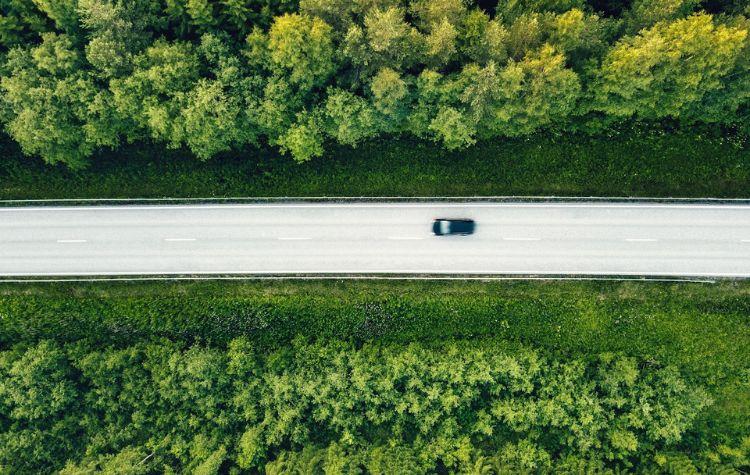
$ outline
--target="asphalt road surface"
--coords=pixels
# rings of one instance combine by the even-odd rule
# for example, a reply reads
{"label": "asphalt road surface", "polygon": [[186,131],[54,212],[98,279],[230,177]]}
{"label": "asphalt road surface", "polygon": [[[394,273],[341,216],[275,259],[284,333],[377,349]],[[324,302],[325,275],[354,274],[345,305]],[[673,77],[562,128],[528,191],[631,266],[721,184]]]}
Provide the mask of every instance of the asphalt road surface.
{"label": "asphalt road surface", "polygon": [[[750,277],[750,205],[552,203],[381,203],[305,204],[291,204],[0,208],[0,276],[207,274],[463,274],[703,276]],[[473,218],[477,224],[475,235],[439,237],[430,234],[433,218]]]}

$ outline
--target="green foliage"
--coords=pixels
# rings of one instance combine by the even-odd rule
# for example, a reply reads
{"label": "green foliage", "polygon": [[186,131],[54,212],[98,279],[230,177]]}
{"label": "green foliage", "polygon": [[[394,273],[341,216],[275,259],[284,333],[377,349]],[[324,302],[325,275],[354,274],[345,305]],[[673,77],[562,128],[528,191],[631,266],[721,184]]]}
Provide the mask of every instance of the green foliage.
{"label": "green foliage", "polygon": [[325,105],[325,113],[328,123],[328,135],[334,138],[337,142],[351,146],[355,146],[362,141],[376,135],[379,131],[380,120],[373,106],[366,100],[349,92],[338,89],[329,89]]}
{"label": "green foliage", "polygon": [[331,28],[324,22],[317,18],[295,14],[282,16],[276,18],[270,30],[268,42],[271,64],[277,74],[283,77],[291,83],[303,89],[309,89],[324,84],[335,69],[335,54],[333,46]]}
{"label": "green foliage", "polygon": [[[465,0],[191,0],[28,0],[0,0],[0,79],[10,87],[0,100],[0,122],[26,153],[81,169],[101,147],[118,148],[136,140],[148,140],[176,149],[185,147],[202,161],[227,152],[268,143],[302,163],[337,145],[359,145],[363,140],[389,134],[432,139],[448,150],[464,149],[479,140],[529,136],[540,131],[570,131],[607,136],[621,122],[647,121],[647,126],[663,131],[665,118],[678,126],[710,123],[748,135],[750,129],[750,40],[746,6],[729,0],[638,0],[630,2],[567,0],[512,0],[488,3]],[[66,54],[76,58],[72,66],[57,70],[52,81],[45,65],[27,61],[19,66],[19,53],[9,54],[14,45],[33,52],[54,42],[51,38],[64,38]],[[391,80],[398,107],[383,102]],[[206,37],[221,50],[206,51]],[[710,11],[688,16],[701,6]],[[467,82],[472,77],[487,81],[481,84]],[[19,94],[31,87],[35,94]]]}
{"label": "green foliage", "polygon": [[105,78],[119,77],[132,73],[134,57],[151,42],[151,31],[161,29],[163,26],[154,3],[147,0],[112,2],[101,0],[78,0],[78,9],[81,24],[89,36],[89,40],[85,47],[85,51],[87,62]]}
{"label": "green foliage", "polygon": [[[113,132],[99,129],[96,115],[92,109],[102,104],[106,114],[110,109],[106,94],[101,93],[87,73],[79,69],[82,59],[68,36],[45,32],[42,44],[31,49],[14,49],[9,53],[6,67],[12,73],[0,80],[0,89],[3,93],[3,100],[11,117],[5,127],[27,154],[38,154],[48,163],[64,162],[74,169],[84,166],[88,157],[97,146],[114,144],[112,138]],[[117,129],[116,123],[110,126]]]}
{"label": "green foliage", "polygon": [[34,5],[45,15],[54,22],[58,29],[66,33],[74,33],[78,28],[78,23],[79,17],[77,11],[77,0],[31,0]]}
{"label": "green foliage", "polygon": [[6,48],[24,44],[37,38],[40,33],[45,32],[49,30],[48,22],[44,15],[37,9],[33,2],[22,0],[0,0],[0,51]]}
{"label": "green foliage", "polygon": [[484,65],[490,61],[502,65],[508,59],[507,44],[509,34],[504,25],[496,19],[491,21],[487,14],[478,10],[472,10],[465,18],[459,41],[460,51],[471,61]]}
{"label": "green foliage", "polygon": [[125,78],[111,80],[114,103],[118,113],[133,120],[138,129],[128,131],[129,138],[134,139],[140,131],[148,136],[164,141],[172,147],[178,147],[184,139],[184,129],[181,117],[182,112],[187,106],[188,95],[199,76],[199,64],[197,55],[190,44],[181,42],[170,43],[160,39],[135,58],[133,73]]}
{"label": "green foliage", "polygon": [[[276,196],[417,196],[522,195],[688,197],[712,197],[743,198],[750,187],[750,149],[743,146],[742,138],[714,130],[701,129],[665,134],[658,130],[645,131],[625,130],[603,139],[574,133],[563,136],[539,134],[532,141],[526,138],[484,141],[467,149],[448,153],[440,144],[403,138],[367,141],[354,148],[335,146],[325,151],[323,159],[300,165],[267,148],[229,153],[206,162],[197,161],[185,150],[166,150],[163,146],[140,143],[94,155],[95,167],[74,172],[61,168],[46,167],[42,161],[26,159],[11,139],[0,137],[0,195],[1,199],[122,198]],[[413,101],[413,87],[400,75],[393,87],[393,119],[386,122],[393,127],[405,118],[401,114]],[[252,121],[260,121],[259,107],[248,107]]]}
{"label": "green foliage", "polygon": [[634,0],[630,9],[624,16],[627,29],[632,33],[636,33],[645,28],[649,28],[661,21],[668,21],[683,18],[690,14],[698,4],[700,0]]}
{"label": "green foliage", "polygon": [[277,142],[281,147],[283,153],[289,152],[296,161],[301,162],[307,161],[314,157],[318,157],[322,155],[324,151],[323,146],[323,132],[320,125],[320,120],[315,114],[305,113],[300,113],[296,122],[289,127],[287,131],[278,138]]}
{"label": "green foliage", "polygon": [[355,25],[349,28],[343,41],[344,45],[344,55],[356,67],[362,70],[364,74],[369,75],[383,68],[388,68],[399,71],[412,67],[419,59],[424,46],[423,36],[404,19],[405,12],[401,8],[391,7],[383,10],[378,8],[371,10],[364,16],[364,26]]}
{"label": "green foliage", "polygon": [[[49,341],[0,353],[0,402],[5,408],[0,435],[4,441],[17,440],[33,424],[37,440],[46,440],[47,460],[32,451],[20,453],[7,443],[0,450],[0,467],[13,471],[64,467],[63,473],[114,468],[136,473],[161,467],[204,474],[218,473],[231,466],[285,473],[289,471],[339,473],[364,466],[369,473],[426,473],[440,466],[463,473],[481,457],[492,457],[498,465],[523,470],[547,470],[569,457],[594,459],[613,467],[650,464],[657,450],[673,447],[711,401],[702,388],[687,383],[675,369],[606,353],[592,360],[558,360],[524,348],[504,348],[479,341],[404,345],[367,344],[360,348],[342,342],[310,343],[297,339],[289,346],[264,355],[245,340],[234,340],[227,351],[198,345],[184,347],[170,342],[138,343],[122,348],[75,345],[60,346]],[[60,427],[76,430],[76,435],[60,441]]]}
{"label": "green foliage", "polygon": [[607,53],[595,84],[596,102],[595,108],[613,116],[626,118],[636,116],[646,119],[657,119],[667,117],[712,121],[713,117],[701,111],[706,95],[714,94],[713,101],[732,100],[721,93],[732,81],[730,74],[741,59],[748,40],[748,29],[718,24],[708,15],[699,14],[671,23],[663,23],[642,32],[637,37],[626,37]]}

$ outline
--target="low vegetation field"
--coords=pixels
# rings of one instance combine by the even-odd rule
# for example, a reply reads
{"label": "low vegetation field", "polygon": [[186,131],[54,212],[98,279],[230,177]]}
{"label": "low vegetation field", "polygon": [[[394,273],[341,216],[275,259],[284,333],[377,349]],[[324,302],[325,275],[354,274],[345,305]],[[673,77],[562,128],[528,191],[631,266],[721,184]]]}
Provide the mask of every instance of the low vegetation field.
{"label": "low vegetation field", "polygon": [[24,157],[11,141],[0,142],[0,199],[129,198],[187,197],[300,196],[578,196],[707,197],[744,198],[750,188],[750,150],[741,140],[698,134],[651,134],[633,131],[616,134],[609,138],[536,136],[529,139],[503,140],[481,143],[466,150],[449,152],[429,142],[382,140],[365,143],[356,148],[335,146],[324,156],[307,163],[298,164],[270,150],[260,151],[254,149],[201,162],[185,151],[166,151],[159,146],[134,145],[118,151],[98,154],[89,169],[73,171],[63,166],[51,167],[36,159]]}

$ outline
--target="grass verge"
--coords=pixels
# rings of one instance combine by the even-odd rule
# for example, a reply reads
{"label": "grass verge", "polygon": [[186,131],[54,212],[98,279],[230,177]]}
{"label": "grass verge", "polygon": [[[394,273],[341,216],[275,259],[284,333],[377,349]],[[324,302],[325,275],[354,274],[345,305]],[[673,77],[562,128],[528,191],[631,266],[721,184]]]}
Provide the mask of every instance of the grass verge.
{"label": "grass verge", "polygon": [[16,145],[6,137],[0,144],[0,199],[129,198],[275,196],[499,196],[503,195],[681,197],[747,197],[750,186],[750,149],[739,140],[693,133],[651,134],[640,132],[626,132],[603,138],[576,136],[557,137],[537,136],[527,139],[485,142],[463,151],[449,152],[434,144],[419,141],[386,139],[366,143],[357,148],[333,146],[325,156],[301,165],[270,150],[248,150],[201,162],[184,151],[167,151],[157,146],[137,144],[95,156],[89,169],[73,172],[62,166],[49,166],[36,159],[23,157]]}

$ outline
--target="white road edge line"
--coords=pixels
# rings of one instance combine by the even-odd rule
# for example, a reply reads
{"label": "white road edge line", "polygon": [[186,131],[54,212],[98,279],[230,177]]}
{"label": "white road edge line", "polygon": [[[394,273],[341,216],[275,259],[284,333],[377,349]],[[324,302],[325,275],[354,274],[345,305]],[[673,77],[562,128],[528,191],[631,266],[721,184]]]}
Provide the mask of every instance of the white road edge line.
{"label": "white road edge line", "polygon": [[79,239],[61,239],[56,241],[59,243],[83,243],[87,242],[87,240]]}
{"label": "white road edge line", "polygon": [[586,208],[615,209],[676,209],[747,210],[750,206],[713,204],[695,205],[666,204],[662,205],[652,204],[641,205],[612,203],[602,204],[595,202],[578,204],[546,203],[495,203],[479,202],[455,203],[434,202],[420,203],[331,203],[309,204],[237,204],[215,205],[132,205],[110,206],[78,206],[27,207],[23,206],[10,208],[0,207],[0,212],[59,211],[97,211],[112,210],[123,211],[148,209],[153,210],[176,209],[198,209],[203,210],[212,209],[251,208],[269,209],[282,208],[290,209],[329,208],[473,208]]}
{"label": "white road edge line", "polygon": [[165,238],[164,241],[169,242],[183,242],[196,241],[196,238]]}
{"label": "white road edge line", "polygon": [[278,240],[310,240],[313,238],[309,237],[278,237]]}
{"label": "white road edge line", "polygon": [[541,241],[541,238],[529,237],[506,237],[502,238],[505,241]]}
{"label": "white road edge line", "polygon": [[628,242],[657,242],[657,239],[647,238],[626,238],[625,241]]}
{"label": "white road edge line", "polygon": [[469,276],[501,276],[505,275],[518,276],[542,276],[546,275],[561,276],[574,276],[578,275],[593,276],[666,276],[675,277],[679,276],[694,277],[735,277],[746,278],[750,277],[750,272],[740,273],[735,272],[721,273],[710,272],[702,273],[698,271],[693,273],[679,272],[662,273],[645,271],[608,271],[586,272],[579,270],[546,271],[542,270],[520,270],[514,269],[502,271],[481,271],[425,269],[419,270],[414,269],[396,270],[389,270],[385,269],[354,272],[347,270],[340,270],[314,271],[297,269],[288,271],[248,270],[241,271],[233,270],[185,270],[161,272],[127,271],[117,270],[106,272],[85,272],[77,274],[73,272],[15,273],[8,273],[0,272],[1,277],[18,277],[27,276],[32,277],[55,276],[133,276],[156,275],[162,276],[171,275],[235,275],[240,274],[247,275],[281,275],[292,276],[296,274],[371,275],[385,274],[400,275],[439,275],[443,274]]}
{"label": "white road edge line", "polygon": [[739,242],[747,243],[750,243],[750,239],[743,239]]}

